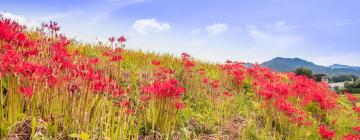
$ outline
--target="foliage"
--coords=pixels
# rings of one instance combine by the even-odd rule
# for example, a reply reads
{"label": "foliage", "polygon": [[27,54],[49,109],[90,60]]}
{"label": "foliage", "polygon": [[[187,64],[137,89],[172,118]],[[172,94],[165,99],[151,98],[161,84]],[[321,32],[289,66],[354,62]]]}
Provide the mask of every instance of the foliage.
{"label": "foliage", "polygon": [[359,78],[357,76],[353,75],[339,75],[341,76],[336,76],[332,77],[332,81],[335,82],[340,82],[353,81],[354,80],[355,81]]}
{"label": "foliage", "polygon": [[312,77],[312,71],[309,69],[302,67],[298,68],[294,71],[295,74],[300,75],[304,75],[310,78]]}

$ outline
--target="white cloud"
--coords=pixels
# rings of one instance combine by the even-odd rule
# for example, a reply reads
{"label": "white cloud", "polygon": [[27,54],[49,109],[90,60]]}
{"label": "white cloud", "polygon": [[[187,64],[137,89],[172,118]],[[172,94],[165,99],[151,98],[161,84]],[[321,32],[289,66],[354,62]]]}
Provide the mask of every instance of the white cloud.
{"label": "white cloud", "polygon": [[193,29],[190,33],[192,35],[201,34],[201,30],[197,28]]}
{"label": "white cloud", "polygon": [[294,34],[288,31],[289,27],[284,25],[283,23],[276,23],[270,26],[274,28],[260,29],[259,29],[255,26],[248,26],[247,28],[248,34],[251,39],[253,39],[254,43],[260,46],[282,49],[287,49],[292,47],[296,47],[304,41],[302,35]]}
{"label": "white cloud", "polygon": [[334,24],[338,26],[343,26],[350,25],[353,23],[349,20],[336,20],[335,19]]}
{"label": "white cloud", "polygon": [[285,31],[297,28],[297,26],[291,25],[291,26],[286,23],[288,22],[284,21],[279,21],[273,24],[267,25],[267,28],[272,30],[279,31]]}
{"label": "white cloud", "polygon": [[209,36],[214,36],[227,31],[228,30],[228,26],[225,24],[223,23],[219,24],[221,23],[212,25],[206,27],[207,33],[208,31]]}
{"label": "white cloud", "polygon": [[135,22],[132,27],[136,32],[142,35],[145,35],[151,32],[165,32],[169,30],[170,29],[170,25],[167,23],[163,23],[157,22],[155,18],[151,18],[153,19],[142,19],[135,21]]}
{"label": "white cloud", "polygon": [[7,12],[5,12],[1,11],[0,13],[0,17],[2,17],[10,19],[17,22],[22,25],[27,25],[25,26],[32,27],[38,25],[36,21],[34,20],[27,20],[25,17],[17,15]]}

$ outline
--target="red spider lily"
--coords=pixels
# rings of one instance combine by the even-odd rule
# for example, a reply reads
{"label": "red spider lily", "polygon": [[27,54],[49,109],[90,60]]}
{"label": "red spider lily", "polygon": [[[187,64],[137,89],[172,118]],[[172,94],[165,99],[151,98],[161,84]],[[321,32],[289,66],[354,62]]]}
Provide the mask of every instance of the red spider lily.
{"label": "red spider lily", "polygon": [[176,109],[183,109],[187,106],[185,104],[180,102],[176,102],[175,105]]}
{"label": "red spider lily", "polygon": [[98,64],[100,62],[99,58],[89,58],[88,61],[89,59],[89,64],[93,64],[91,65]]}
{"label": "red spider lily", "polygon": [[113,55],[111,59],[111,61],[119,61],[123,60],[123,57],[120,55]]}
{"label": "red spider lily", "polygon": [[360,138],[360,134],[351,134],[347,135],[345,137],[344,136],[342,140],[359,140]]}
{"label": "red spider lily", "polygon": [[209,79],[207,78],[203,78],[202,81],[204,84],[208,84],[209,83]]}
{"label": "red spider lily", "polygon": [[200,69],[199,71],[198,69],[198,73],[201,75],[205,75],[205,70],[204,69]]}
{"label": "red spider lily", "polygon": [[27,97],[30,97],[33,93],[32,88],[30,87],[20,87],[19,89],[21,94]]}
{"label": "red spider lily", "polygon": [[127,39],[123,36],[120,36],[117,40],[118,42],[122,44],[122,43],[126,42]]}
{"label": "red spider lily", "polygon": [[110,56],[112,54],[110,52],[106,51],[104,51],[103,54],[105,56]]}
{"label": "red spider lily", "polygon": [[121,106],[125,107],[129,107],[131,103],[130,101],[126,100],[125,100],[121,102]]}
{"label": "red spider lily", "polygon": [[50,75],[48,78],[47,82],[50,87],[55,87],[53,86],[57,85],[58,81],[59,82],[58,78],[54,75]]}
{"label": "red spider lily", "polygon": [[355,131],[360,132],[360,126],[354,126],[353,129]]}
{"label": "red spider lily", "polygon": [[232,97],[234,94],[228,91],[224,91],[226,92],[223,92],[223,96],[224,95],[228,97]]}
{"label": "red spider lily", "polygon": [[167,98],[171,97],[179,98],[185,91],[185,89],[181,87],[178,86],[178,81],[174,79],[170,79],[170,80],[163,82],[157,81],[155,82],[151,85],[143,89],[144,93],[149,94],[151,94],[155,95],[156,98]]}
{"label": "red spider lily", "polygon": [[151,61],[152,65],[157,66],[161,65],[160,64],[160,61],[154,60]]}
{"label": "red spider lily", "polygon": [[59,27],[57,22],[50,21],[50,24],[43,24],[42,26],[47,28],[51,30],[52,32],[56,32],[60,30],[60,25]]}
{"label": "red spider lily", "polygon": [[99,81],[98,81],[94,83],[93,88],[95,92],[99,92],[103,90],[104,90],[105,86],[105,84],[103,82]]}
{"label": "red spider lily", "polygon": [[113,92],[113,95],[116,97],[120,97],[123,93],[124,95],[124,93],[121,87],[116,88]]}
{"label": "red spider lily", "polygon": [[213,81],[209,84],[213,87],[212,88],[216,89],[220,87],[220,83],[221,84],[219,80],[215,80]]}
{"label": "red spider lily", "polygon": [[358,99],[358,98],[349,93],[346,92],[345,94],[350,102],[353,103],[355,103]]}
{"label": "red spider lily", "polygon": [[184,63],[184,67],[187,69],[189,69],[195,66],[195,64],[189,60],[185,60]]}
{"label": "red spider lily", "polygon": [[110,37],[109,39],[110,43],[113,43],[115,41],[115,37]]}
{"label": "red spider lily", "polygon": [[72,93],[74,93],[78,91],[79,90],[79,86],[77,85],[69,85],[68,90]]}
{"label": "red spider lily", "polygon": [[18,33],[16,36],[16,40],[19,42],[23,42],[27,41],[27,36],[26,38],[25,34],[21,33]]}
{"label": "red spider lily", "polygon": [[331,124],[335,125],[337,123],[337,119],[335,119],[331,121]]}
{"label": "red spider lily", "polygon": [[190,55],[186,53],[182,53],[182,56],[183,64],[186,70],[190,70],[191,68],[195,66],[195,63],[190,60]]}
{"label": "red spider lily", "polygon": [[129,115],[133,114],[134,112],[134,110],[132,109],[128,109],[130,108],[126,109],[126,114]]}
{"label": "red spider lily", "polygon": [[184,52],[184,54],[183,52],[181,56],[183,57],[181,58],[189,58],[190,56],[190,55]]}
{"label": "red spider lily", "polygon": [[324,138],[326,139],[330,139],[334,138],[336,134],[335,133],[334,131],[329,130],[326,126],[322,125],[320,125],[318,130],[320,135]]}
{"label": "red spider lily", "polygon": [[354,106],[353,107],[354,112],[360,113],[360,107]]}
{"label": "red spider lily", "polygon": [[123,52],[123,48],[115,48],[115,53],[119,53]]}

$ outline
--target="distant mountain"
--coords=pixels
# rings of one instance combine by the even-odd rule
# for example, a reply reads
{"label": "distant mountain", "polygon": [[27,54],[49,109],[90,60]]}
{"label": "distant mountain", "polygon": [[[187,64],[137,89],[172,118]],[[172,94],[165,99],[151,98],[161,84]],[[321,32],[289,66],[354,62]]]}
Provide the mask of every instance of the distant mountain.
{"label": "distant mountain", "polygon": [[360,67],[351,66],[338,64],[334,64],[334,65],[329,66],[330,68],[335,69],[345,69],[343,68],[348,69],[360,70]]}
{"label": "distant mountain", "polygon": [[267,61],[261,64],[261,66],[262,66],[268,67],[276,71],[285,72],[291,72],[295,70],[300,67],[304,67],[312,70],[314,74],[325,74],[329,76],[347,75],[351,75],[349,74],[360,76],[360,68],[358,67],[349,66],[337,64],[327,67],[325,66],[317,65],[311,62],[298,58],[286,58],[278,57],[268,61]]}

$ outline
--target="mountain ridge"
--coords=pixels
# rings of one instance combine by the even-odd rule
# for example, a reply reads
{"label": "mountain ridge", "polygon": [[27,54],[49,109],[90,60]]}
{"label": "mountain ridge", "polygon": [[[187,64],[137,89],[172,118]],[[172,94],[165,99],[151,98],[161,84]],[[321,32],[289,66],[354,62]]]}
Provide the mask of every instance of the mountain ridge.
{"label": "mountain ridge", "polygon": [[360,76],[360,67],[355,66],[351,66],[339,64],[334,64],[330,66],[326,66],[318,65],[312,62],[299,58],[289,58],[277,57],[273,59],[262,63],[259,65],[270,68],[276,71],[283,72],[291,72],[295,70],[300,67],[308,68],[308,69],[312,70],[314,74],[325,74],[329,76],[348,75],[353,75]]}

